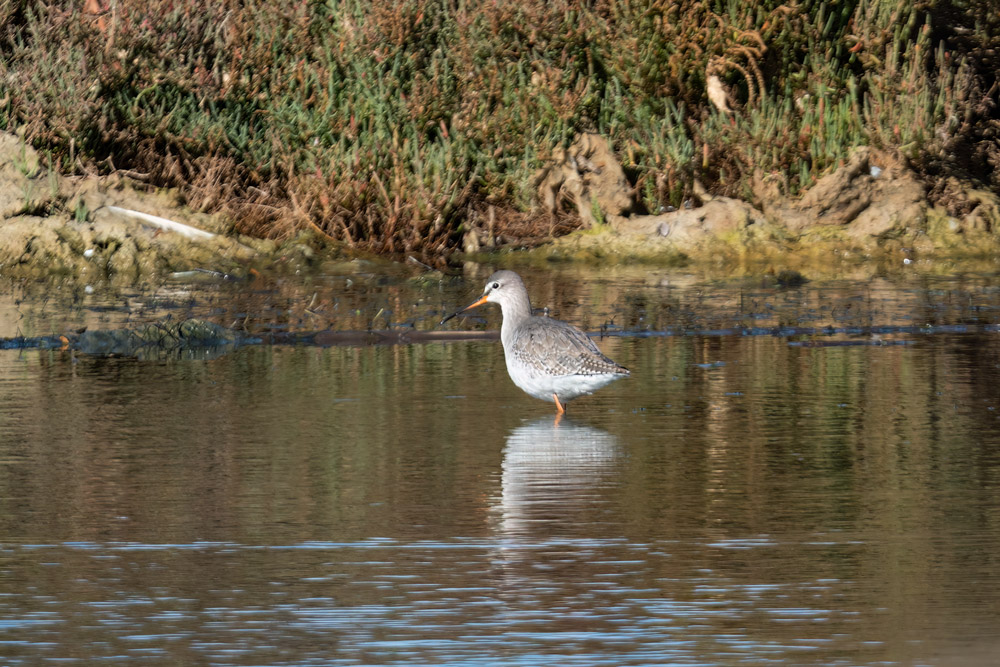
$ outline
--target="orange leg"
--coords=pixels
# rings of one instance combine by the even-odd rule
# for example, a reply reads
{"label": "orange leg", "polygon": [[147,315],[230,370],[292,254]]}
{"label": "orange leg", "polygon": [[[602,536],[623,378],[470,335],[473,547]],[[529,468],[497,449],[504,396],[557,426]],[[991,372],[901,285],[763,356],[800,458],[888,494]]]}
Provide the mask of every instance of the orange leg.
{"label": "orange leg", "polygon": [[559,400],[558,396],[554,392],[553,397],[554,401],[557,408],[557,411],[560,415],[565,413],[565,408]]}

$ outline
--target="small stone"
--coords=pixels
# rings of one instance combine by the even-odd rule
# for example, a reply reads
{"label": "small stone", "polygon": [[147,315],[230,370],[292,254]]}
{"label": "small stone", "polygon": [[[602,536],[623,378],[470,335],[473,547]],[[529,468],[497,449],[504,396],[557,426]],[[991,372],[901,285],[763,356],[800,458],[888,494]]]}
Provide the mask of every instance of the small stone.
{"label": "small stone", "polygon": [[95,254],[95,250],[92,248],[88,248],[83,252],[83,256],[88,259],[92,258]]}

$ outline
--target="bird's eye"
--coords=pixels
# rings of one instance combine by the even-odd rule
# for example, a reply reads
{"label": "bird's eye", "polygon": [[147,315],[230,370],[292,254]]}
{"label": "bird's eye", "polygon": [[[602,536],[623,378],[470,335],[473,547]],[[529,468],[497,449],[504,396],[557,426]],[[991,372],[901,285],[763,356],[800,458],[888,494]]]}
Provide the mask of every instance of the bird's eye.
{"label": "bird's eye", "polygon": [[491,287],[491,289],[498,289],[500,285],[499,282],[494,282]]}

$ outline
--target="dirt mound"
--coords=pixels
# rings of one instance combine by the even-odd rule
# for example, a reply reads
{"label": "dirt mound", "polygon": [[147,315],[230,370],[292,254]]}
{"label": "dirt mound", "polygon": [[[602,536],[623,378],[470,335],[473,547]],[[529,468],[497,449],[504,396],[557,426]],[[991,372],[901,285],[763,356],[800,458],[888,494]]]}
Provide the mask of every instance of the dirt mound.
{"label": "dirt mound", "polygon": [[266,243],[227,234],[228,226],[223,219],[187,210],[168,192],[142,192],[121,176],[64,178],[44,168],[36,152],[15,135],[0,133],[0,275],[19,277],[73,276],[88,281],[110,280],[131,283],[166,273],[201,268],[228,273],[245,271]]}
{"label": "dirt mound", "polygon": [[945,211],[929,206],[924,185],[904,162],[864,146],[855,150],[847,163],[821,179],[801,197],[785,197],[777,186],[760,175],[755,180],[755,195],[762,208],[737,199],[709,195],[695,182],[695,191],[703,204],[654,215],[631,215],[634,193],[606,140],[585,133],[567,151],[557,152],[551,164],[537,174],[536,185],[540,205],[552,213],[564,200],[574,204],[587,228],[608,222],[603,240],[560,240],[557,245],[594,248],[603,242],[608,252],[648,255],[662,253],[691,256],[712,255],[722,246],[742,252],[754,250],[768,254],[799,251],[817,244],[867,252],[900,249],[905,243],[908,252],[961,251],[979,253],[988,248],[995,250],[1000,240],[1000,199],[991,193],[965,190],[971,211],[961,219],[949,217]]}
{"label": "dirt mound", "polygon": [[848,237],[861,241],[876,241],[889,235],[901,235],[912,230],[919,230],[925,227],[929,207],[925,195],[925,187],[906,166],[885,155],[878,155],[879,166],[872,151],[865,146],[855,150],[847,164],[821,179],[800,198],[796,199],[768,197],[769,192],[758,184],[757,196],[764,204],[764,212],[770,220],[791,232],[802,234],[814,228],[833,228],[842,230]]}
{"label": "dirt mound", "polygon": [[633,208],[634,194],[621,166],[605,138],[595,134],[584,133],[567,149],[555,149],[551,162],[537,172],[533,181],[539,202],[548,213],[554,215],[564,199],[570,201],[578,212],[585,228],[591,228],[603,222],[602,218],[625,215]]}

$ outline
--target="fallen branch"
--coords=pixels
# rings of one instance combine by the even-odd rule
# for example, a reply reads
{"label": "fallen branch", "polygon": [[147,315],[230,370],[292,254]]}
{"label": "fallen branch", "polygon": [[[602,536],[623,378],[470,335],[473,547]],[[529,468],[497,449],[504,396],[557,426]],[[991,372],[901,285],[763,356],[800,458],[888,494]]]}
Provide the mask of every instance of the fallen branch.
{"label": "fallen branch", "polygon": [[164,218],[128,209],[121,208],[116,206],[107,206],[106,208],[112,212],[123,216],[136,219],[147,225],[155,228],[179,233],[188,238],[206,239],[215,238],[215,234],[181,223]]}

